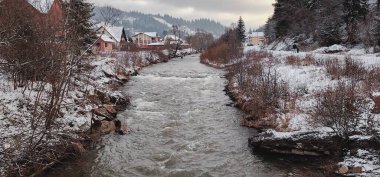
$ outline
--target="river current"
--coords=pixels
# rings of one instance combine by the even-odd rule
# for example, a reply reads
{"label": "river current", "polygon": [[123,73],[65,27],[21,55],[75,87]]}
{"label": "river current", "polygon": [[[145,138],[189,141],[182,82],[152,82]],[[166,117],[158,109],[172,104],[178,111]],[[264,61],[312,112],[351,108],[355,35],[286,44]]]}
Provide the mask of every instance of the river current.
{"label": "river current", "polygon": [[198,55],[193,55],[180,59],[174,59],[166,63],[157,64],[143,69],[139,75],[131,79],[123,89],[131,98],[132,104],[125,112],[118,115],[119,119],[125,120],[131,132],[127,135],[106,135],[96,149],[84,158],[81,163],[66,168],[63,176],[124,177],[141,177],[145,176],[160,177],[217,177],[221,176],[242,177],[276,177],[287,176],[291,170],[281,165],[267,161],[260,157],[253,154],[248,146],[248,138],[257,132],[253,129],[246,128],[239,125],[243,114],[237,109],[230,106],[232,102],[223,90],[226,83],[223,71],[200,64]]}

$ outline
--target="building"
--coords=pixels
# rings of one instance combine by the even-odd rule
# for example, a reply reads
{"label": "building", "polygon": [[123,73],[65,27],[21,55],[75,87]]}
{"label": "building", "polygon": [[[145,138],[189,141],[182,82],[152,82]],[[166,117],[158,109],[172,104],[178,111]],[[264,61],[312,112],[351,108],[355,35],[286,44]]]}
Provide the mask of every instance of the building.
{"label": "building", "polygon": [[247,41],[248,45],[266,45],[267,43],[267,39],[265,37],[264,32],[252,32],[252,33],[247,35],[247,39],[248,39]]}
{"label": "building", "polygon": [[61,0],[0,0],[0,12],[5,14],[4,15],[0,14],[0,21],[2,16],[7,16],[7,14],[11,14],[6,10],[13,9],[11,13],[15,14],[19,13],[24,15],[38,23],[38,25],[45,26],[49,26],[49,28],[55,27],[57,32],[58,33],[62,33],[63,29],[64,13]]}
{"label": "building", "polygon": [[96,30],[96,33],[98,37],[94,50],[94,51],[99,52],[109,52],[115,50],[121,50],[126,48],[128,43],[128,41],[126,33],[124,29],[124,27],[108,27],[102,26]]}
{"label": "building", "polygon": [[160,42],[160,38],[157,34],[157,32],[136,32],[132,38],[133,42],[138,46],[141,48],[145,48],[149,45],[148,44]]}
{"label": "building", "polygon": [[98,39],[97,40],[94,49],[93,47],[93,51],[94,53],[105,52],[112,52],[114,49],[115,41],[109,37],[105,35],[98,35]]}

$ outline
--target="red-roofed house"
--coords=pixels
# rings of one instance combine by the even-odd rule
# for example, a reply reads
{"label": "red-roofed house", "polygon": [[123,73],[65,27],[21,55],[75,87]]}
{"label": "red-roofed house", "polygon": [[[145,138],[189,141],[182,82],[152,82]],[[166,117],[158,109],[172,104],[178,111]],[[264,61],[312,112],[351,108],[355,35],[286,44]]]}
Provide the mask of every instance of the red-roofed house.
{"label": "red-roofed house", "polygon": [[120,50],[126,48],[128,42],[126,33],[125,32],[124,27],[107,27],[101,26],[101,27],[96,30],[96,31],[98,38],[94,50],[97,52],[109,52],[115,50]]}

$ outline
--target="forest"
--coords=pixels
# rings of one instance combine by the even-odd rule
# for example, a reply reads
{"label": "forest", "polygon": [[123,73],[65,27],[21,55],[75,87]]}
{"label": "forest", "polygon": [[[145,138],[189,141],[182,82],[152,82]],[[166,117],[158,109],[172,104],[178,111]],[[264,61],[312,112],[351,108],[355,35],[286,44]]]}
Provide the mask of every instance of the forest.
{"label": "forest", "polygon": [[274,4],[274,13],[267,21],[265,28],[265,34],[270,43],[280,39],[290,38],[304,46],[329,46],[335,44],[344,44],[350,46],[361,44],[368,48],[375,47],[380,45],[380,4],[379,0],[277,0]]}

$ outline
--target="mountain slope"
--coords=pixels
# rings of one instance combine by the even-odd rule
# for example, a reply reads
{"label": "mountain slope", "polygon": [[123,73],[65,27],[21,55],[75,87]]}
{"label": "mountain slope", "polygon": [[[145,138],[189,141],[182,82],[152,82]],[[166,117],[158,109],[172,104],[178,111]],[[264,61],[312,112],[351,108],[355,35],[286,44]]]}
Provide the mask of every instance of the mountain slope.
{"label": "mountain slope", "polygon": [[[178,25],[180,30],[181,30],[182,34],[191,34],[198,30],[203,30],[211,33],[215,36],[219,36],[224,33],[226,27],[215,21],[214,20],[206,19],[187,20],[180,18],[173,17],[168,15],[160,15],[146,14],[134,11],[130,11],[128,12],[120,10],[116,10],[120,15],[117,22],[116,22],[115,26],[124,26],[130,35],[134,32],[138,32],[142,31],[149,32],[156,32],[160,35],[167,33],[171,30],[173,25]],[[105,10],[105,7],[95,7],[94,11],[94,15],[93,19],[96,24],[102,23],[103,19],[100,12]]]}

